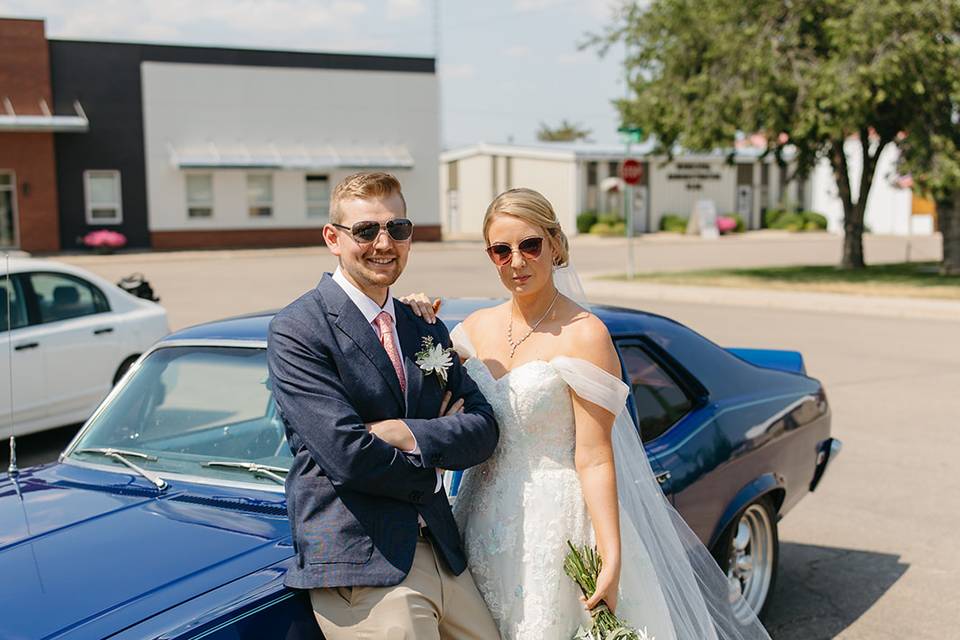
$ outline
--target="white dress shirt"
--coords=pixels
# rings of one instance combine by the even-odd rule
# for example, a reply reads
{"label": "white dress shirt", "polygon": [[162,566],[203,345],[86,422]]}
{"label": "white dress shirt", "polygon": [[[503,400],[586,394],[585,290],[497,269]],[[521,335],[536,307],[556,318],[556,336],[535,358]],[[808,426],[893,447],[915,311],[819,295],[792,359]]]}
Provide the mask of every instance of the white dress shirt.
{"label": "white dress shirt", "polygon": [[[349,281],[338,266],[332,277],[333,281],[337,283],[359,310],[376,334],[379,341],[382,337],[379,328],[375,321],[381,312],[388,312],[393,322],[392,340],[402,363],[403,357],[397,329],[397,320],[394,301],[389,289],[385,302],[382,307]],[[417,457],[422,464],[421,452],[414,435],[414,448],[406,453]],[[437,470],[437,483],[435,492],[439,492],[443,487],[441,471]]]}

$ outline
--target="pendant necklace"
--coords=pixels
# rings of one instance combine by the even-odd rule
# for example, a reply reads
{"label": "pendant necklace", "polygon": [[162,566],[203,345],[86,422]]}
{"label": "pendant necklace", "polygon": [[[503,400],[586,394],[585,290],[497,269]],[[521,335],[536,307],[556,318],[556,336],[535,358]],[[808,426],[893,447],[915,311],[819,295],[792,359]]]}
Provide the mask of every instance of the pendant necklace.
{"label": "pendant necklace", "polygon": [[546,310],[540,318],[536,321],[525,335],[516,342],[513,339],[513,304],[511,307],[511,316],[507,331],[507,340],[511,348],[510,355],[511,361],[517,349],[526,339],[530,337],[551,311],[560,295],[560,291],[557,290],[555,296]]}

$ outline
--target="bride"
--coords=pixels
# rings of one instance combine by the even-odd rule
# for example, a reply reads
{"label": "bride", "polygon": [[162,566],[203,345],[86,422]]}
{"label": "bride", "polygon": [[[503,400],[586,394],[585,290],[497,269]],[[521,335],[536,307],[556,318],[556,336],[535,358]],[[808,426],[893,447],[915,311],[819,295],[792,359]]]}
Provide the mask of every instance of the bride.
{"label": "bride", "polygon": [[[738,602],[711,556],[665,499],[652,474],[635,427],[625,407],[629,389],[620,379],[620,361],[604,323],[573,300],[574,292],[560,290],[556,272],[568,264],[568,244],[549,201],[531,189],[512,189],[501,194],[488,206],[483,225],[488,254],[511,298],[502,305],[477,311],[456,327],[450,336],[469,373],[494,409],[502,433],[496,453],[486,462],[465,472],[453,511],[461,530],[470,570],[505,640],[568,639],[590,623],[589,611],[602,602],[633,626],[643,627],[658,640],[684,640],[769,638],[757,619],[733,615]],[[561,569],[568,542],[596,545],[603,561],[595,593],[586,601]]]}

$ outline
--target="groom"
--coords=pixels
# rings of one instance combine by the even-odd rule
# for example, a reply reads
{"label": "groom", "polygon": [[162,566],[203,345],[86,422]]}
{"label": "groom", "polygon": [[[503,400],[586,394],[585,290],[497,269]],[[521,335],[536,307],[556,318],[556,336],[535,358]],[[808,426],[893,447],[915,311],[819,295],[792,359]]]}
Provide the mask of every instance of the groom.
{"label": "groom", "polygon": [[[415,363],[425,337],[446,348],[451,342],[442,322],[430,326],[391,296],[390,287],[402,273],[409,252],[412,227],[398,180],[387,173],[349,175],[335,188],[323,236],[332,253],[340,258],[337,271],[277,314],[269,326],[268,359],[274,393],[294,458],[286,482],[287,505],[296,555],[284,581],[291,588],[308,589],[315,616],[327,640],[354,638],[498,638],[496,627],[466,567],[459,534],[437,468],[462,469],[481,463],[493,453],[499,435],[492,410],[453,354],[445,379],[434,370],[426,371]],[[449,391],[455,404],[447,411],[443,397]]]}

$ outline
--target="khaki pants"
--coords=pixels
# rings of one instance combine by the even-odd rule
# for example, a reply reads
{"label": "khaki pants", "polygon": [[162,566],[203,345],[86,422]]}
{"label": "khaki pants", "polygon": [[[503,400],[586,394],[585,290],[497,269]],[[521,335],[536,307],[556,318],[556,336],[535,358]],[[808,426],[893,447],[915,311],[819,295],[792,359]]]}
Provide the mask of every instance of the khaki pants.
{"label": "khaki pants", "polygon": [[346,587],[315,589],[310,591],[310,598],[316,619],[327,640],[351,640],[368,638],[372,640],[489,640],[500,639],[495,624],[468,570],[455,577],[437,556],[429,539],[419,537],[412,569],[400,584],[390,587]]}

